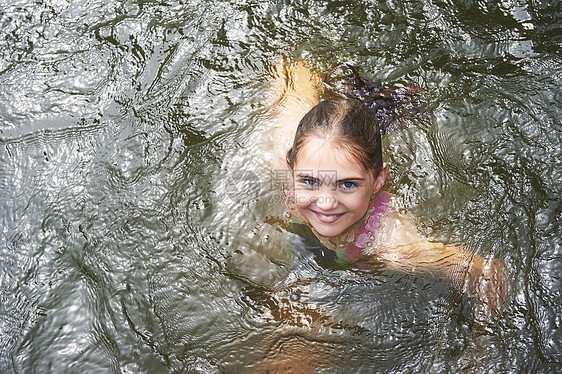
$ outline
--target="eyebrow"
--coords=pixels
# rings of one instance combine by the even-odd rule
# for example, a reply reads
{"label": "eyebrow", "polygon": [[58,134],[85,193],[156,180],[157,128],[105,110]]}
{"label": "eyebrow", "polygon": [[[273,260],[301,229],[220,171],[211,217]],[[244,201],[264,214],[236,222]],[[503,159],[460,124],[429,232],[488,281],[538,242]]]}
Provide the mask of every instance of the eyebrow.
{"label": "eyebrow", "polygon": [[336,181],[339,183],[350,181],[364,181],[365,179],[366,178],[353,177],[349,177],[351,178],[346,178],[338,180]]}
{"label": "eyebrow", "polygon": [[[337,180],[336,181],[337,184],[350,181],[356,181],[358,182],[366,180],[364,179],[366,178],[356,177],[348,177],[350,178],[346,178]],[[318,180],[320,179],[309,174],[302,173],[298,173],[297,176],[298,178],[302,179],[306,178],[307,179]]]}

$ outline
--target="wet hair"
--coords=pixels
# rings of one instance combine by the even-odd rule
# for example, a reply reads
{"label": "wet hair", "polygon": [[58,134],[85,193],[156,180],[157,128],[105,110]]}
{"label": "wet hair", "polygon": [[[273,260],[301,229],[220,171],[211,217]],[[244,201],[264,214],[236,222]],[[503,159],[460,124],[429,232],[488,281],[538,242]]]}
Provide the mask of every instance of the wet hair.
{"label": "wet hair", "polygon": [[372,173],[375,179],[383,169],[382,158],[381,137],[377,118],[372,111],[359,101],[352,99],[343,99],[336,101],[323,101],[310,110],[302,119],[298,125],[293,145],[287,155],[287,163],[293,171],[297,159],[308,139],[316,136],[326,139],[328,143],[345,152],[352,161],[359,163],[364,170]]}

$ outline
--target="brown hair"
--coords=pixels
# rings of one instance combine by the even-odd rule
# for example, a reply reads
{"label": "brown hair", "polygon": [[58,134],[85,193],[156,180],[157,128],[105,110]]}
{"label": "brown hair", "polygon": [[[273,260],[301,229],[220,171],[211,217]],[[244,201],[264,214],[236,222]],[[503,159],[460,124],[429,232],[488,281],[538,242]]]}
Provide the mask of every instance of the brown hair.
{"label": "brown hair", "polygon": [[366,171],[373,173],[375,179],[381,171],[383,166],[382,160],[381,137],[376,116],[363,104],[356,100],[350,99],[344,99],[336,101],[323,101],[310,110],[301,120],[297,129],[293,145],[287,155],[287,162],[293,172],[297,157],[308,139],[314,136],[318,136],[326,139],[332,144],[340,149],[347,151],[354,161],[358,162]]}

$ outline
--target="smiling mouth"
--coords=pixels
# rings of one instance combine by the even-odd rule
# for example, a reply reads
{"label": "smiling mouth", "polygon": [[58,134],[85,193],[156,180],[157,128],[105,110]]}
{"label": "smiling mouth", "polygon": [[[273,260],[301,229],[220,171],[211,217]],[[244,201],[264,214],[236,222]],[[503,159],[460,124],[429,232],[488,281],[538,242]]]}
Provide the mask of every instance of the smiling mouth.
{"label": "smiling mouth", "polygon": [[322,223],[334,223],[340,219],[344,214],[345,213],[333,214],[324,214],[311,210]]}

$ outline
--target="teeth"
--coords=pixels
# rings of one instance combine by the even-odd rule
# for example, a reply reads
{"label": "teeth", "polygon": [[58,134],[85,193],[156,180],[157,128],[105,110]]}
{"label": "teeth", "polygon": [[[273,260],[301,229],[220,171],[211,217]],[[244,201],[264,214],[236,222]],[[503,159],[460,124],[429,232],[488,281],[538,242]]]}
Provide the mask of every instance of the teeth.
{"label": "teeth", "polygon": [[339,215],[328,215],[318,214],[319,218],[323,221],[330,222],[332,222],[338,219],[339,217]]}

